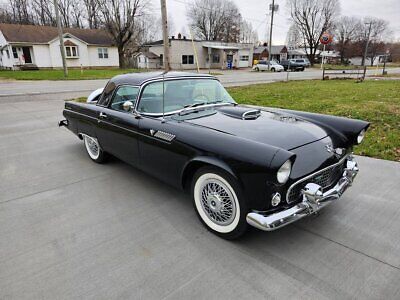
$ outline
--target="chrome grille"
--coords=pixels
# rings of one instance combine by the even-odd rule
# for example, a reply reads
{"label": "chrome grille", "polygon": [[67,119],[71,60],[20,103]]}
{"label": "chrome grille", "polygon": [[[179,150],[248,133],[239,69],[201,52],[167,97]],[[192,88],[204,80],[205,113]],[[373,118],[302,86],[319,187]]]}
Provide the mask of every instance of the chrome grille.
{"label": "chrome grille", "polygon": [[301,199],[301,191],[305,186],[306,184],[311,183],[315,183],[319,185],[323,188],[323,192],[324,192],[338,182],[343,173],[345,166],[346,159],[344,158],[338,163],[324,169],[300,180],[294,184],[288,189],[287,196],[287,202],[290,203],[295,202]]}

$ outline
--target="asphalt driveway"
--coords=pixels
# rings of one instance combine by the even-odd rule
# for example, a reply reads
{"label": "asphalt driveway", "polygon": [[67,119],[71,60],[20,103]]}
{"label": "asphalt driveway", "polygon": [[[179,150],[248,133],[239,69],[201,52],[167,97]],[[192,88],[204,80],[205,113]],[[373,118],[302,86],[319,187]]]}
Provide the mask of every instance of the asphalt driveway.
{"label": "asphalt driveway", "polygon": [[19,97],[17,101],[9,97],[0,98],[0,299],[59,299],[84,298],[107,299],[115,298],[150,299],[264,299],[268,298],[339,299],[400,299],[400,163],[359,157],[361,171],[353,186],[340,201],[327,207],[319,216],[306,219],[275,232],[267,233],[253,229],[243,239],[233,242],[222,240],[211,234],[199,223],[188,199],[184,194],[115,159],[104,165],[99,165],[90,161],[80,141],[64,128],[58,128],[57,123],[61,118],[63,101],[47,97]]}

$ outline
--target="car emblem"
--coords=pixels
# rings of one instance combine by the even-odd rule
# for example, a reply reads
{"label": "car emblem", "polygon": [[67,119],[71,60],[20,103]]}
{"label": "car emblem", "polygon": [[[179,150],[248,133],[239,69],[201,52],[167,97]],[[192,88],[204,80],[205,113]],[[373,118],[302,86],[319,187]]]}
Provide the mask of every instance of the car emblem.
{"label": "car emblem", "polygon": [[325,146],[325,150],[326,148],[327,152],[331,153],[334,152],[334,149],[332,144],[328,144],[326,145]]}

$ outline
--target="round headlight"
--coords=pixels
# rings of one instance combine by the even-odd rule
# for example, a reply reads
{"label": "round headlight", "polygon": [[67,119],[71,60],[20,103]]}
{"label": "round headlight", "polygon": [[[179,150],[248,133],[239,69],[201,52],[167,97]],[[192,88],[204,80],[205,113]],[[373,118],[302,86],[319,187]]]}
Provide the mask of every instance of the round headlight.
{"label": "round headlight", "polygon": [[357,143],[360,144],[364,138],[365,136],[365,132],[366,132],[364,128],[359,134],[357,138]]}
{"label": "round headlight", "polygon": [[292,164],[290,160],[287,160],[280,168],[277,173],[277,179],[279,183],[286,183],[286,182],[289,178],[291,171]]}

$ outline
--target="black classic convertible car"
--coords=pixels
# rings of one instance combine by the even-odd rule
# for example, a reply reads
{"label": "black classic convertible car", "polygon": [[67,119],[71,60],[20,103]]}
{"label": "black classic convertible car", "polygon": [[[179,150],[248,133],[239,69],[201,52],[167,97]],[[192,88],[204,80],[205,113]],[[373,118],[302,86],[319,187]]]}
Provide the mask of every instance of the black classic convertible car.
{"label": "black classic convertible car", "polygon": [[247,107],[236,103],[215,77],[209,75],[175,72],[151,72],[147,73],[119,75],[110,80],[96,101],[89,103],[65,102],[64,118],[58,125],[65,126],[83,140],[89,157],[97,163],[103,163],[110,154],[166,182],[191,193],[195,209],[202,223],[211,231],[222,237],[229,239],[237,238],[244,233],[249,225],[268,231],[274,230],[314,213],[326,205],[338,199],[352,183],[358,172],[357,164],[352,154],[352,147],[361,143],[370,123],[363,121],[318,114],[280,109]]}

